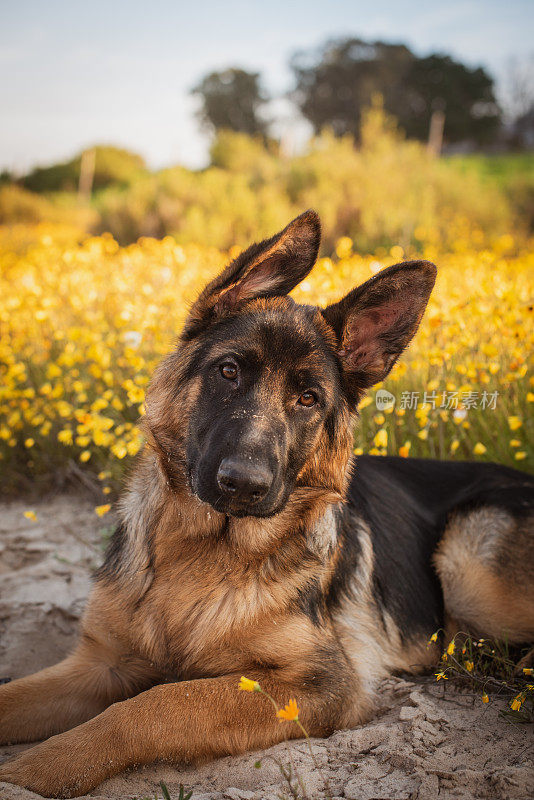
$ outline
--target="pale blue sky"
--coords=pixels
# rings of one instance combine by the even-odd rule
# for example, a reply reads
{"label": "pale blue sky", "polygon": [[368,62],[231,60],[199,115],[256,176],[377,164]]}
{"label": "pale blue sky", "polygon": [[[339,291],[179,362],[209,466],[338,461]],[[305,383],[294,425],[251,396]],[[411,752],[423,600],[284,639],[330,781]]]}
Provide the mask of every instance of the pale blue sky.
{"label": "pale blue sky", "polygon": [[[534,3],[530,0],[448,0],[439,2],[408,0],[271,0],[260,2],[253,0],[161,0],[141,1],[93,0],[81,3],[76,0],[0,0],[0,168],[23,170],[33,165],[68,158],[85,146],[98,142],[113,143],[135,149],[154,167],[179,162],[194,166],[202,165],[206,157],[206,141],[194,117],[195,101],[187,92],[206,71],[235,65],[262,72],[268,90],[281,94],[290,84],[289,57],[295,50],[319,45],[327,38],[350,35],[405,42],[421,55],[435,50],[448,53],[473,65],[484,64],[496,77],[504,74],[509,59],[529,57],[533,50]],[[277,109],[288,116],[288,106],[280,102]]]}

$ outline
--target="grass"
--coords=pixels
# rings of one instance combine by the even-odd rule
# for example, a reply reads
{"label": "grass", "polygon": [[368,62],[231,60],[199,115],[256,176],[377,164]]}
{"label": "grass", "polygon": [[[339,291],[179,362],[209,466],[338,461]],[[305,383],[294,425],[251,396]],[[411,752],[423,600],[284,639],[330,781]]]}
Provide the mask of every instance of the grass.
{"label": "grass", "polygon": [[518,153],[516,154],[503,154],[489,155],[475,154],[451,156],[444,159],[451,167],[463,173],[472,172],[484,180],[491,180],[501,188],[505,188],[509,183],[517,178],[527,179],[534,184],[534,153]]}
{"label": "grass", "polygon": [[[189,790],[185,788],[182,784],[180,784],[178,796],[174,800],[191,800],[193,794],[193,790]],[[162,789],[163,800],[173,800],[167,786],[162,780],[160,783],[161,791]],[[133,800],[159,800],[158,794],[156,793],[151,797],[147,796],[140,798],[133,798]]]}
{"label": "grass", "polygon": [[483,703],[504,701],[500,714],[510,721],[517,723],[527,723],[534,722],[534,670],[531,665],[531,658],[525,658],[530,649],[511,646],[505,641],[474,637],[464,633],[458,633],[449,643],[443,654],[438,670],[435,674],[438,681],[448,681],[463,687],[471,688],[480,698]]}

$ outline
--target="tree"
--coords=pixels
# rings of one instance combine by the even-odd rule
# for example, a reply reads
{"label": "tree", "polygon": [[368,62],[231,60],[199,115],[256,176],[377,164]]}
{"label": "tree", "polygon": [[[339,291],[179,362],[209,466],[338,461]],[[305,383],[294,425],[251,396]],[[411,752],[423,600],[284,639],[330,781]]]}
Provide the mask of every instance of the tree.
{"label": "tree", "polygon": [[445,113],[445,141],[449,143],[470,140],[480,144],[493,138],[500,123],[500,110],[495,99],[492,78],[481,68],[471,69],[447,56],[435,54],[419,59],[405,45],[382,42],[366,42],[359,39],[344,39],[329,42],[317,52],[297,54],[291,63],[297,84],[291,96],[317,133],[324,127],[331,127],[336,135],[350,133],[358,139],[362,111],[371,105],[375,94],[381,94],[386,111],[399,119],[408,136],[427,140],[432,112],[439,110]]}
{"label": "tree", "polygon": [[501,101],[507,121],[511,123],[531,113],[534,108],[534,53],[524,58],[512,57],[507,64],[504,79],[501,83]]}
{"label": "tree", "polygon": [[315,132],[319,133],[324,127],[330,127],[338,137],[350,132],[356,139],[359,135],[362,111],[371,105],[374,95],[379,94],[383,95],[385,108],[394,114],[400,110],[399,101],[403,94],[402,81],[415,57],[405,45],[388,44],[380,41],[369,43],[359,39],[345,39],[328,42],[319,52],[297,54],[292,60],[291,66],[296,78],[296,89],[290,94],[303,114],[312,124]]}
{"label": "tree", "polygon": [[[142,157],[130,151],[112,146],[104,146],[98,145],[93,148],[95,161],[93,187],[98,190],[112,185],[121,185],[126,186],[130,184],[146,172],[146,165]],[[78,189],[83,152],[71,160],[46,167],[37,167],[20,181],[24,187],[32,191],[40,193],[63,191],[74,191]]]}
{"label": "tree", "polygon": [[472,69],[446,55],[433,54],[427,57],[414,60],[404,79],[406,101],[397,117],[407,136],[424,140],[427,136],[432,113],[437,110],[445,113],[444,139],[447,144],[471,140],[479,145],[490,142],[495,138],[501,123],[501,112],[495,97],[493,80],[482,67]]}
{"label": "tree", "polygon": [[507,125],[505,140],[511,148],[523,150],[532,150],[534,146],[534,54],[522,59],[514,58],[509,61],[502,90],[502,99]]}
{"label": "tree", "polygon": [[267,130],[267,122],[261,115],[262,109],[269,98],[261,86],[259,74],[236,68],[232,68],[219,72],[213,72],[203,78],[199,84],[193,88],[191,93],[200,97],[202,103],[199,114],[202,124],[209,129],[217,131],[226,129],[251,135],[259,134],[265,137]]}

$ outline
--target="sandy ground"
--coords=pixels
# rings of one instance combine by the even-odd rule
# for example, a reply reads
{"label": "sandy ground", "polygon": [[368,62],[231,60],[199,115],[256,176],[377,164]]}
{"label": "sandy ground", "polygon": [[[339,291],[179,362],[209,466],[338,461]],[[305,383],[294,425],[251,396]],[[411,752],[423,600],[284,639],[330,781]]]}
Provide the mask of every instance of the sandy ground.
{"label": "sandy ground", "polygon": [[[500,718],[496,701],[484,707],[478,699],[427,678],[412,680],[394,678],[383,684],[378,714],[370,724],[355,730],[337,732],[328,739],[312,741],[318,768],[313,764],[304,742],[291,743],[293,762],[302,776],[309,800],[328,796],[323,780],[328,780],[332,797],[359,800],[420,800],[474,798],[525,800],[534,796],[534,726],[513,725]],[[77,497],[58,497],[30,506],[37,513],[37,523],[23,518],[28,506],[20,502],[0,505],[0,677],[18,677],[58,661],[75,642],[77,622],[90,586],[90,569],[100,561],[102,527],[111,525],[111,518],[97,519],[91,503]],[[193,790],[193,800],[276,800],[287,795],[287,787],[274,760],[287,764],[288,756],[285,744],[264,752],[218,760],[196,769],[158,764],[119,776],[102,784],[91,796],[101,798],[163,797],[158,782],[165,781],[173,798],[177,800],[180,783]],[[37,795],[0,782],[0,800],[29,800]],[[0,748],[0,761],[22,750],[24,746]],[[262,768],[253,767],[260,757]]]}

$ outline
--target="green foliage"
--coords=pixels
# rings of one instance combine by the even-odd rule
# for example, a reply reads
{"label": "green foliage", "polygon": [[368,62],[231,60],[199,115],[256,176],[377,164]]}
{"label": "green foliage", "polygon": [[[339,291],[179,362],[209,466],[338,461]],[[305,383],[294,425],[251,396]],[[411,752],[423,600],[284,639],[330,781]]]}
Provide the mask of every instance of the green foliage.
{"label": "green foliage", "polygon": [[[180,784],[179,790],[179,794],[177,800],[189,800],[192,796],[193,792],[192,790],[188,791],[184,788],[183,784]],[[162,791],[164,800],[172,800],[168,789],[165,783],[161,780],[160,784]]]}
{"label": "green foliage", "polygon": [[66,162],[52,165],[45,167],[37,167],[24,178],[22,183],[25,188],[33,192],[40,193],[62,191],[73,192],[77,190],[80,170],[81,157]]}
{"label": "green foliage", "polygon": [[[200,243],[226,250],[235,245],[243,246],[284,226],[291,217],[312,206],[320,213],[323,222],[324,252],[332,251],[339,236],[351,236],[359,252],[399,244],[404,248],[419,247],[423,239],[448,248],[456,241],[459,225],[471,230],[483,241],[513,229],[517,236],[534,226],[534,158],[523,156],[500,158],[471,157],[439,159],[431,156],[420,142],[405,139],[393,118],[386,114],[378,102],[363,114],[358,147],[352,135],[336,136],[327,129],[311,140],[303,153],[288,158],[273,141],[224,130],[217,135],[211,147],[212,165],[198,172],[177,166],[154,173],[138,169],[130,183],[119,181],[120,170],[101,159],[99,181],[106,186],[95,192],[90,205],[82,203],[75,192],[32,194],[15,185],[0,185],[0,220],[10,224],[16,222],[65,221],[95,233],[110,232],[122,244],[128,244],[143,236],[155,237],[174,236],[181,244]],[[106,149],[97,147],[97,159]],[[110,182],[103,180],[105,168]]]}
{"label": "green foliage", "polygon": [[[141,156],[124,149],[110,146],[95,146],[95,162],[93,184],[93,189],[97,190],[112,185],[129,185],[140,177],[146,169],[145,163]],[[23,179],[24,187],[34,192],[40,193],[66,191],[72,192],[77,190],[83,153],[81,153],[72,160],[47,167],[37,168]]]}
{"label": "green foliage", "polygon": [[[183,784],[180,784],[178,798],[177,796],[176,800],[191,800],[193,794],[193,790],[188,790],[184,788]],[[172,800],[170,793],[166,784],[162,781],[160,781],[160,785],[162,792],[163,796],[163,800]],[[159,800],[157,793],[155,793],[153,798],[145,796],[141,798],[133,798],[133,800]]]}
{"label": "green foliage", "polygon": [[531,234],[534,230],[534,153],[520,153],[490,156],[476,155],[451,157],[446,160],[449,165],[463,176],[474,174],[486,186],[497,187],[506,199],[526,230]]}
{"label": "green foliage", "polygon": [[195,242],[227,249],[236,244],[244,245],[285,225],[294,213],[294,209],[277,180],[254,180],[250,174],[225,170],[215,167],[196,173],[178,167],[169,169],[138,183],[128,192],[110,190],[100,195],[96,203],[101,219],[97,231],[111,231],[120,243],[128,243],[142,235],[157,236],[172,234],[180,243]]}
{"label": "green foliage", "polygon": [[291,64],[297,84],[291,95],[301,112],[312,125],[316,134],[320,134],[323,129],[328,128],[338,136],[349,134],[358,139],[364,110],[371,104],[375,95],[379,94],[384,98],[386,107],[391,114],[398,114],[401,110],[405,92],[403,81],[415,58],[407,46],[378,41],[368,42],[359,39],[349,38],[328,42],[317,51],[299,53],[294,56]]}
{"label": "green foliage", "polygon": [[14,225],[20,223],[30,224],[49,223],[61,223],[86,230],[92,228],[96,223],[96,214],[92,209],[78,205],[72,196],[58,194],[52,198],[30,192],[16,184],[0,184],[0,225]]}
{"label": "green foliage", "polygon": [[485,703],[497,700],[506,701],[500,713],[511,722],[522,723],[534,722],[534,681],[532,668],[523,666],[525,657],[529,660],[527,651],[511,646],[505,641],[473,637],[465,633],[458,633],[450,643],[444,652],[436,676],[437,680],[454,682],[473,689]]}
{"label": "green foliage", "polygon": [[494,94],[492,78],[481,68],[472,69],[448,56],[435,54],[419,59],[404,44],[393,44],[380,41],[368,42],[359,39],[347,38],[328,42],[318,51],[297,54],[291,62],[297,84],[292,96],[304,116],[309,120],[317,134],[328,126],[337,136],[349,133],[358,139],[363,114],[377,93],[383,97],[385,110],[396,117],[408,136],[423,140],[427,140],[432,112],[439,109],[445,113],[445,142],[471,141],[480,144],[493,140],[500,125],[501,115]]}
{"label": "green foliage", "polygon": [[14,184],[0,185],[0,224],[28,223],[33,224],[46,220],[52,220],[54,216],[54,210],[52,205],[49,201],[30,192]]}
{"label": "green foliage", "polygon": [[274,140],[267,140],[262,136],[251,136],[222,129],[217,135],[210,148],[211,165],[232,172],[238,172],[248,174],[253,182],[264,181],[276,179],[279,167],[278,162],[280,155],[279,143]]}
{"label": "green foliage", "polygon": [[359,251],[399,243],[405,248],[417,242],[417,228],[432,229],[436,242],[447,245],[453,237],[453,221],[461,217],[487,235],[510,229],[511,220],[509,203],[496,185],[486,185],[473,170],[461,174],[445,162],[430,156],[420,143],[405,140],[393,120],[376,105],[363,116],[360,147],[356,148],[352,136],[337,137],[327,130],[312,140],[303,154],[290,158],[280,155],[272,144],[238,133],[220,132],[212,147],[213,166],[196,173],[177,166],[141,179],[126,191],[114,187],[100,193],[94,202],[101,218],[96,232],[109,231],[122,243],[129,243],[140,235],[161,236],[171,233],[180,243],[199,242],[225,249],[235,244],[242,246],[285,225],[287,220],[309,207],[317,209],[323,221],[325,250],[330,250],[341,235],[354,238]]}
{"label": "green foliage", "polygon": [[214,72],[208,75],[192,90],[192,94],[200,97],[202,104],[198,115],[204,126],[214,131],[227,130],[253,135],[265,135],[267,126],[266,122],[261,115],[261,110],[268,98],[260,84],[259,73],[250,73],[242,69],[233,68],[218,72]]}
{"label": "green foliage", "polygon": [[491,182],[503,189],[507,188],[516,180],[522,177],[534,184],[534,153],[512,154],[489,155],[476,154],[446,157],[444,161],[463,174],[474,173],[486,182]]}
{"label": "green foliage", "polygon": [[428,57],[414,60],[405,77],[404,90],[411,98],[411,103],[403,103],[398,113],[399,122],[408,136],[426,140],[428,136],[431,115],[434,110],[441,110],[445,113],[444,142],[452,143],[466,141],[482,144],[493,141],[500,126],[501,113],[494,94],[493,81],[483,68],[471,69],[445,55],[433,54]]}

